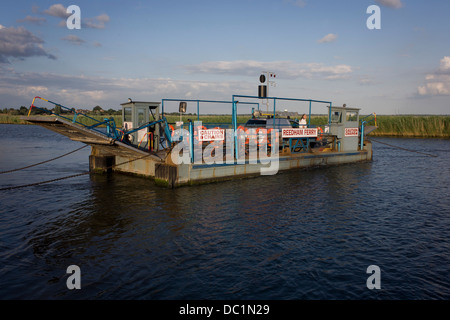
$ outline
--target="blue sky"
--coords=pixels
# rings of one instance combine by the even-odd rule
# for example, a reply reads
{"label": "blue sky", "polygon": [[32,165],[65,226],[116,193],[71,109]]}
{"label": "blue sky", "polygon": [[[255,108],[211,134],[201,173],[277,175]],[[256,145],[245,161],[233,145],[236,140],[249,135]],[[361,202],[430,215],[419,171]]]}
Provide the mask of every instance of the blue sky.
{"label": "blue sky", "polygon": [[[99,105],[106,109],[117,109],[130,97],[136,100],[159,101],[164,98],[230,100],[233,94],[256,95],[260,72],[268,70],[277,74],[276,87],[269,87],[270,96],[325,100],[361,108],[363,113],[394,114],[450,114],[450,1],[388,0],[247,0],[209,1],[199,0],[129,1],[6,1],[1,2],[0,19],[0,108],[29,106],[34,96],[40,96],[70,107],[89,108]],[[81,29],[68,30],[66,7],[77,4],[81,11]],[[365,22],[372,15],[365,12],[370,5],[378,5],[381,12],[381,30],[369,30]],[[298,108],[289,104],[286,108]]]}

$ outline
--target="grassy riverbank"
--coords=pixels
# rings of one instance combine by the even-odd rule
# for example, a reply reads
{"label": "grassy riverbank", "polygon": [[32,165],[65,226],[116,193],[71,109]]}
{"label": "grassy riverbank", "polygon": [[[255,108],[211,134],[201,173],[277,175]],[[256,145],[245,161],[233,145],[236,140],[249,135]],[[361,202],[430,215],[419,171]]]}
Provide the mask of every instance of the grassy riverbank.
{"label": "grassy riverbank", "polygon": [[450,138],[450,116],[424,116],[416,115],[394,116],[384,115],[378,116],[377,114],[377,121],[378,129],[374,131],[371,135],[376,136],[386,136],[421,137],[429,137]]}
{"label": "grassy riverbank", "polygon": [[[427,116],[417,115],[377,115],[377,121],[378,129],[370,134],[374,136],[432,137],[450,138],[450,115],[431,115]],[[231,124],[231,116],[223,115],[207,115],[199,117],[203,123],[225,124]],[[27,122],[20,119],[20,116],[5,114],[0,114],[0,123],[7,124],[27,124]],[[312,116],[311,123],[315,125],[323,125],[327,123],[327,116]],[[88,126],[95,123],[87,117],[80,116],[76,119]],[[175,115],[168,115],[167,118],[170,124],[180,120],[180,117]],[[118,127],[122,126],[122,117],[115,114],[114,118]],[[186,123],[188,119],[197,120],[196,115],[186,115],[181,118]],[[245,123],[250,116],[238,116],[238,123]],[[102,121],[105,117],[109,118],[110,116],[90,115],[91,117]]]}

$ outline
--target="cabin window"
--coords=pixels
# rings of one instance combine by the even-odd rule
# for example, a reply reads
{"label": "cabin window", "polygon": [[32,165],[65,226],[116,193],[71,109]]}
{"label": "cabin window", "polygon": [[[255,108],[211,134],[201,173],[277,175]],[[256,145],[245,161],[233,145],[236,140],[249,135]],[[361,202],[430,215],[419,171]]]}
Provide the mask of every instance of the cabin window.
{"label": "cabin window", "polygon": [[346,116],[347,123],[348,122],[356,122],[357,120],[358,113],[354,111],[347,111]]}
{"label": "cabin window", "polygon": [[334,111],[333,113],[332,111],[331,118],[331,122],[336,123],[340,123],[342,122],[341,113],[340,111]]}
{"label": "cabin window", "polygon": [[141,108],[137,108],[137,116],[138,126],[140,126],[147,122],[145,118],[145,108],[139,107]]}
{"label": "cabin window", "polygon": [[124,110],[124,117],[123,121],[126,122],[132,122],[132,108],[130,107],[125,107]]}

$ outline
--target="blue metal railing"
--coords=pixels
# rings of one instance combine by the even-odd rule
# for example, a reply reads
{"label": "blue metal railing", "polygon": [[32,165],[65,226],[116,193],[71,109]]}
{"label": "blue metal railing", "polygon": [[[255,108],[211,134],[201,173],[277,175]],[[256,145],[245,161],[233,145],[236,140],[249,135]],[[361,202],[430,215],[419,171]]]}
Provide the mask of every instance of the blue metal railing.
{"label": "blue metal railing", "polygon": [[[311,124],[311,117],[312,103],[318,103],[329,104],[328,124],[332,123],[331,122],[331,112],[332,102],[328,101],[309,99],[288,98],[272,97],[267,97],[261,98],[257,96],[237,95],[233,95],[232,98],[233,105],[232,112],[233,127],[235,131],[235,146],[236,158],[238,159],[239,155],[238,151],[237,136],[236,132],[237,128],[237,103],[242,104],[245,102],[236,101],[236,98],[253,99],[264,99],[273,100],[273,118],[276,119],[276,101],[280,100],[281,101],[290,101],[305,102],[309,102],[309,109],[308,124],[308,128]],[[309,146],[310,138],[306,138],[306,145]],[[290,147],[293,143],[290,139]],[[298,143],[298,139],[297,141],[296,145]]]}
{"label": "blue metal railing", "polygon": [[[76,112],[75,108],[69,108],[58,103],[36,96],[33,100],[28,113],[28,116],[30,116],[33,107],[49,114],[54,115],[72,122],[82,126],[87,129],[95,131],[110,138],[121,141],[125,143],[131,144],[124,139],[125,135],[130,134],[162,122],[166,124],[164,127],[166,137],[170,146],[171,142],[171,132],[164,116],[159,120],[147,123],[138,127],[139,128],[133,128],[125,132],[117,128],[114,118],[104,118],[103,121],[94,118],[82,113]],[[74,115],[72,119],[63,115],[59,114],[47,109],[38,107],[34,105],[35,99],[40,99],[63,109],[68,110],[74,113]],[[85,124],[77,120],[79,115],[87,118],[94,122],[94,124],[90,125]],[[103,125],[107,126],[105,131],[103,131],[98,129],[98,127]]]}
{"label": "blue metal railing", "polygon": [[[197,119],[199,122],[200,118],[200,103],[217,103],[232,104],[232,101],[213,100],[209,100],[189,99],[162,99],[161,110],[161,114],[164,114],[164,102],[196,102],[197,104]],[[259,109],[259,103],[251,102],[245,102],[245,104],[257,105],[258,111]]]}
{"label": "blue metal railing", "polygon": [[[200,121],[200,103],[211,103],[228,104],[232,104],[232,101],[216,100],[191,99],[177,99],[163,98],[161,105],[161,113],[164,117],[165,107],[165,102],[196,102],[197,108],[197,121]],[[194,148],[193,144],[195,139],[189,139],[189,145],[191,158],[191,162],[193,162],[194,156]],[[256,102],[243,102],[243,104],[256,105],[258,111],[260,108],[260,104]],[[193,138],[193,126],[191,121],[189,127],[189,136]],[[166,130],[169,126],[165,126]],[[180,139],[183,139],[182,135]],[[169,133],[168,137],[171,135]],[[166,134],[167,136],[167,131]]]}
{"label": "blue metal railing", "polygon": [[[46,99],[38,96],[35,96],[33,100],[28,113],[28,116],[30,116],[33,107],[49,114],[54,115],[80,125],[88,129],[93,130],[99,133],[115,139],[119,139],[120,137],[119,130],[117,130],[115,122],[113,118],[105,118],[101,121],[85,114],[76,112],[75,108],[69,108],[60,104]],[[57,107],[68,110],[74,113],[73,119],[47,109],[38,107],[34,105],[35,99],[40,99],[54,105]],[[92,125],[87,125],[76,120],[80,115],[85,117],[93,121],[95,123]],[[106,133],[96,128],[101,125],[106,125],[107,128]]]}
{"label": "blue metal railing", "polygon": [[[40,108],[34,105],[35,99],[41,99],[61,108],[72,111],[74,115],[72,119],[59,114],[58,116],[74,123],[78,124],[107,136],[127,143],[124,138],[127,135],[154,125],[158,123],[162,123],[165,136],[167,140],[167,148],[172,144],[172,138],[173,128],[171,129],[164,115],[165,102],[195,102],[197,105],[197,120],[200,120],[200,103],[212,103],[231,104],[232,110],[231,126],[234,131],[234,140],[235,156],[238,161],[239,157],[239,146],[237,133],[238,129],[237,115],[238,111],[238,105],[255,105],[260,111],[260,103],[256,102],[240,101],[236,99],[262,99],[258,96],[240,95],[233,95],[231,101],[217,100],[181,99],[162,99],[161,108],[161,119],[147,123],[136,128],[131,129],[125,132],[116,128],[116,124],[113,118],[105,118],[101,121],[82,113],[78,113],[75,109],[66,107],[62,105],[40,97],[35,97],[30,108],[29,116],[33,107],[42,110],[47,113],[56,115],[56,113],[43,108]],[[263,99],[273,100],[273,119],[277,118],[277,112],[276,107],[277,101],[285,101],[308,102],[309,108],[308,127],[311,127],[311,119],[312,103],[319,103],[329,105],[328,124],[331,124],[331,114],[332,102],[328,101],[309,99],[266,97]],[[188,129],[189,135],[193,139],[189,139],[189,148],[191,155],[191,162],[193,162],[194,156],[194,125],[190,120]],[[311,138],[306,138],[305,141],[301,141],[297,138],[290,138],[289,143],[290,147],[294,149],[301,143],[302,149],[306,152],[306,148],[309,144]],[[90,119],[95,124],[87,125],[82,123],[77,120],[80,115]],[[106,132],[97,129],[102,125],[106,125]],[[366,122],[363,118],[362,127]],[[363,140],[360,141],[362,146]]]}
{"label": "blue metal railing", "polygon": [[[373,121],[374,121],[374,125],[377,126],[376,117],[376,113],[373,113],[369,115],[361,119],[360,118],[361,123],[360,136],[361,134],[360,141],[360,150],[364,150],[364,131],[365,125]],[[367,119],[369,120],[364,120]]]}

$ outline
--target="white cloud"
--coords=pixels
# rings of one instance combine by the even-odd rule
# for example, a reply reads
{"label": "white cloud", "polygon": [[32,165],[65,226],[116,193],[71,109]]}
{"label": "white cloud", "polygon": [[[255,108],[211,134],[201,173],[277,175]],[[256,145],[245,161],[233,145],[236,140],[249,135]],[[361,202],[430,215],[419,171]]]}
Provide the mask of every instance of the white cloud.
{"label": "white cloud", "polygon": [[[92,18],[88,18],[82,17],[81,22],[81,27],[83,28],[104,29],[106,23],[110,21],[110,17],[104,13]],[[62,27],[66,27],[66,20],[71,14],[67,12],[67,8],[60,4],[55,4],[46,9],[41,13],[51,16],[57,17],[63,19],[58,25]]]}
{"label": "white cloud", "polygon": [[281,78],[289,79],[302,78],[318,78],[330,80],[348,78],[353,71],[351,66],[343,64],[331,66],[327,66],[321,63],[298,63],[290,61],[282,61],[266,62],[250,60],[239,60],[235,61],[216,61],[204,62],[197,65],[184,66],[190,73],[211,74],[225,74],[247,76],[253,76],[257,75],[264,70],[270,70],[274,72]]}
{"label": "white cloud", "polygon": [[377,3],[383,6],[394,8],[401,8],[403,5],[401,1],[402,0],[375,0]]}
{"label": "white cloud", "polygon": [[450,77],[446,77],[448,78],[443,81],[439,82],[431,82],[426,84],[426,85],[418,87],[418,91],[419,95],[450,95]]}
{"label": "white cloud", "polygon": [[85,41],[77,36],[73,35],[68,35],[62,38],[62,40],[64,40],[76,45],[81,45],[86,42]]}
{"label": "white cloud", "polygon": [[96,17],[96,19],[97,21],[105,23],[110,21],[110,17],[106,14],[102,14]]}
{"label": "white cloud", "polygon": [[441,58],[440,65],[440,69],[441,71],[445,71],[450,70],[450,56],[445,56],[442,60]]}
{"label": "white cloud", "polygon": [[328,34],[322,38],[317,41],[320,43],[327,43],[335,41],[337,39],[337,35],[335,34],[329,33],[331,34]]}
{"label": "white cloud", "polygon": [[33,17],[28,15],[24,19],[20,19],[16,21],[20,23],[24,22],[29,23],[36,25],[41,25],[45,23],[46,21],[46,19],[41,17]]}
{"label": "white cloud", "polygon": [[303,7],[306,6],[306,2],[303,0],[296,0],[295,2],[294,0],[294,5],[299,7]]}
{"label": "white cloud", "polygon": [[359,82],[360,85],[370,85],[374,83],[374,82],[371,78],[367,77],[361,77],[358,82]]}
{"label": "white cloud", "polygon": [[34,56],[45,56],[51,59],[56,59],[56,57],[48,52],[43,46],[44,41],[38,37],[34,35],[29,31],[22,27],[17,28],[11,27],[10,28],[2,27],[0,30],[0,63],[9,63],[9,57],[21,59]]}
{"label": "white cloud", "polygon": [[440,60],[440,65],[439,69],[430,74],[427,74],[425,77],[426,82],[423,86],[419,86],[417,89],[418,94],[423,96],[430,95],[450,95],[450,56],[446,56]]}
{"label": "white cloud", "polygon": [[[91,108],[96,105],[107,108],[120,109],[120,103],[126,102],[128,96],[135,100],[160,101],[164,97],[177,98],[185,98],[189,97],[199,99],[224,100],[230,100],[233,92],[249,95],[255,92],[254,85],[243,81],[190,81],[159,78],[110,78],[86,76],[63,75],[51,73],[17,72],[5,65],[0,65],[0,99],[3,105],[14,107],[30,104],[34,96],[38,95],[71,108]],[[44,102],[42,107],[47,107]]]}
{"label": "white cloud", "polygon": [[98,29],[104,29],[105,27],[105,23],[109,22],[110,21],[110,17],[106,14],[102,14],[94,18],[90,18],[82,19],[82,27]]}
{"label": "white cloud", "polygon": [[51,6],[50,5],[49,9],[43,11],[43,13],[48,15],[61,18],[66,19],[72,14],[70,14],[67,13],[67,8],[65,7],[61,4],[55,4]]}

